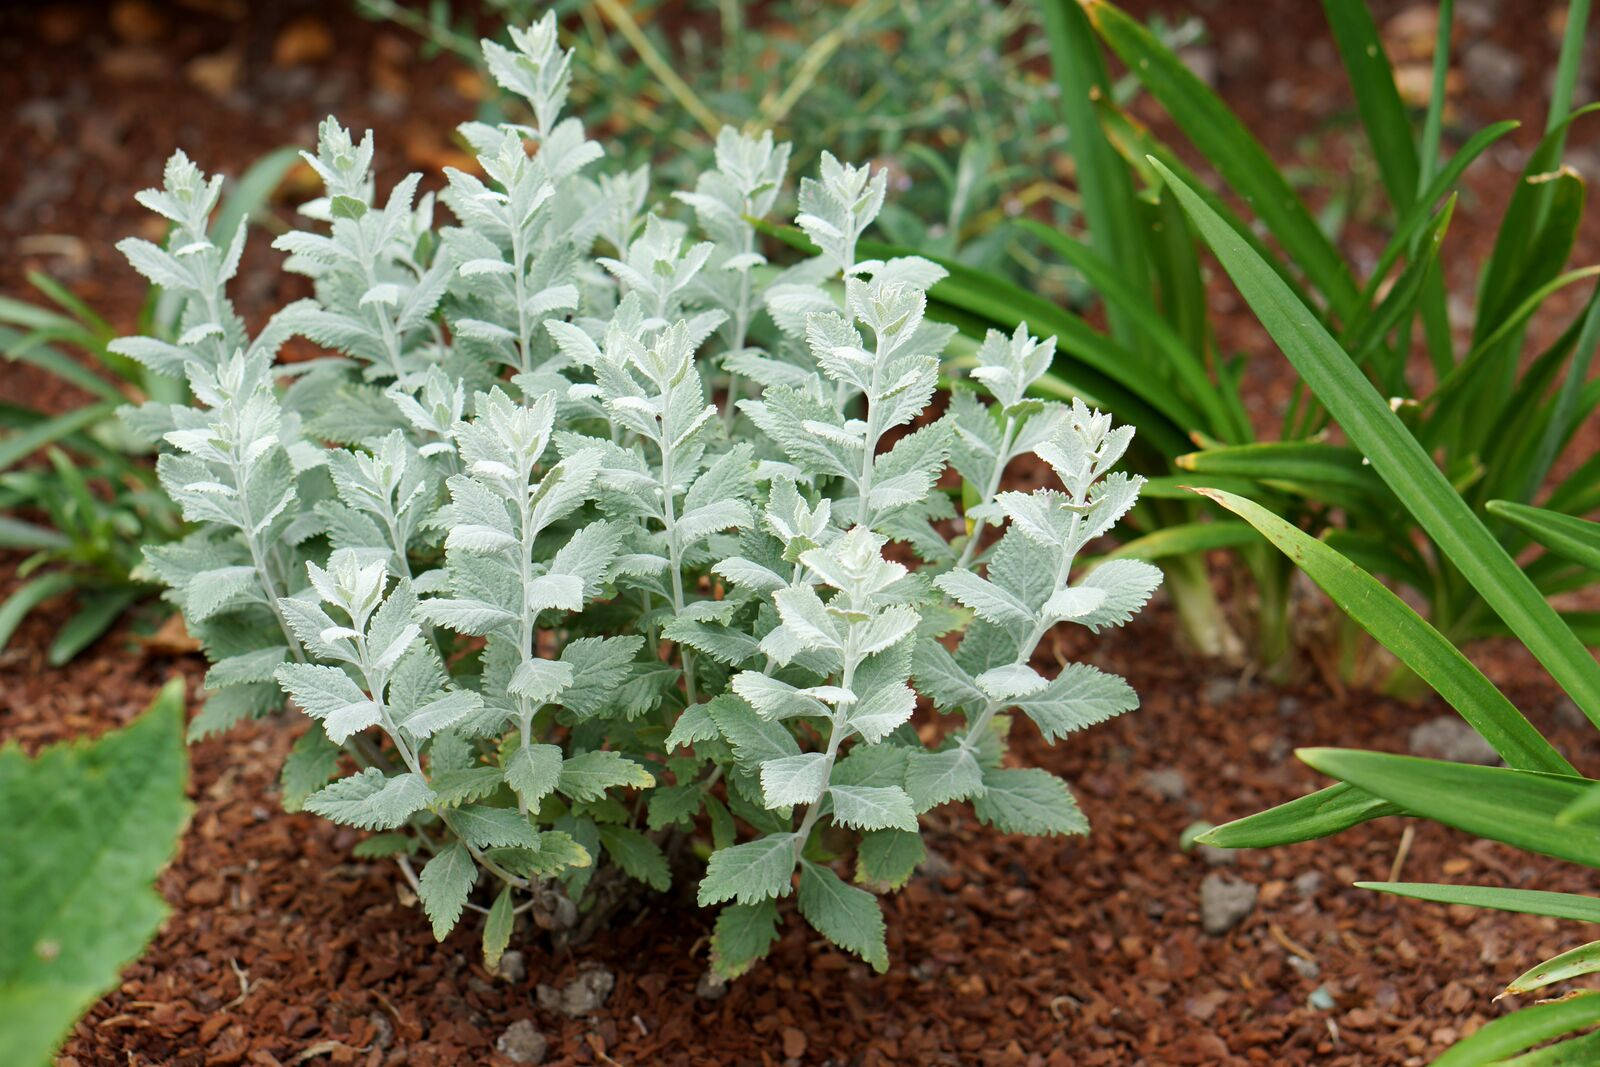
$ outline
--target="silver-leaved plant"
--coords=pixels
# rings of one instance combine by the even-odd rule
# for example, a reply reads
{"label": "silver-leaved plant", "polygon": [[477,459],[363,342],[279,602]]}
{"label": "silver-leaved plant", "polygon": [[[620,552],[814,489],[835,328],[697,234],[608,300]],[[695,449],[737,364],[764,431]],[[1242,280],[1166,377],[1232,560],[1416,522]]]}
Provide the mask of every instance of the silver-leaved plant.
{"label": "silver-leaved plant", "polygon": [[[1049,741],[1137,706],[1125,682],[1081,663],[1047,676],[1033,666],[1042,640],[1063,620],[1096,631],[1128,621],[1159,583],[1155,567],[1125,558],[1078,568],[1079,555],[1133,506],[1141,481],[1113,470],[1133,434],[1093,410],[1029,397],[1053,357],[1053,342],[991,333],[941,413],[930,410],[954,328],[928,319],[926,293],[944,271],[924,258],[863,259],[860,240],[885,201],[885,174],[823,158],[820,176],[800,181],[796,222],[818,253],[781,269],[762,256],[758,227],[782,194],[788,147],[726,129],[696,187],[646,211],[647,174],[596,174],[603,152],[563,110],[570,64],[551,17],[484,50],[496,80],[526,100],[531,124],[463,125],[481,174],[449,169],[437,199],[412,175],[378,198],[372,141],[327,120],[311,163],[326,192],[301,210],[313,225],[274,242],[315,288],[250,337],[226,296],[245,235],[207,232],[220,187],[178,153],[143,203],[174,224],[165,246],[130,239],[121,246],[137,269],[185,304],[178,343],[128,337],[116,350],[189,382],[195,403],[129,410],[129,424],[163,445],[158,474],[195,532],[146,556],[212,660],[196,737],[292,703],[313,719],[282,770],[284,805],[371,832],[357,854],[395,859],[442,939],[468,909],[484,913],[483,946],[492,965],[521,915],[566,934],[603,919],[630,878],[662,890],[692,867],[696,834],[710,843],[697,900],[718,907],[711,962],[723,976],[741,974],[774,943],[785,896],[818,932],[882,970],[888,957],[877,892],[903,886],[924,856],[919,816],[956,800],[1005,833],[1076,834],[1087,826],[1064,781],[1044,770],[1006,765],[1007,723],[1019,712]],[[1004,492],[1006,471],[1025,455],[1049,465],[1058,487]],[[287,362],[279,351],[297,335],[328,354]],[[920,703],[931,730],[911,727]]]}

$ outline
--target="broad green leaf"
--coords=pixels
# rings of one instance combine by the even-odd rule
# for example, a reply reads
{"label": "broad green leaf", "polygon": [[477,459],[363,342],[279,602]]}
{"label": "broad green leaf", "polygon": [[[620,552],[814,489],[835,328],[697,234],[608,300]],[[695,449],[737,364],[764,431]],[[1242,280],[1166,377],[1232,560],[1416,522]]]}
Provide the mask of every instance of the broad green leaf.
{"label": "broad green leaf", "polygon": [[604,795],[606,790],[614,787],[647,788],[654,784],[654,777],[642,766],[614,751],[599,750],[579,754],[563,761],[556,789],[575,801],[594,800]]}
{"label": "broad green leaf", "polygon": [[191,808],[184,795],[187,770],[182,738],[184,682],[174,679],[135,723],[90,742],[76,741],[51,746],[31,760],[14,744],[0,748],[0,854],[5,856],[6,873],[0,880],[0,1044],[8,1061],[26,1067],[47,1063],[77,1017],[116,984],[118,971],[139,954],[169,911],[152,883],[171,858]]}
{"label": "broad green leaf", "polygon": [[1397,416],[1323,327],[1281,280],[1194,192],[1157,163],[1209,244],[1281,350],[1347,435],[1433,540],[1592,721],[1600,724],[1600,667],[1453,488]]}
{"label": "broad green leaf", "polygon": [[283,766],[280,776],[283,810],[292,813],[300,811],[309,797],[322,788],[338,773],[340,748],[329,740],[321,729],[312,726],[297,740]]}
{"label": "broad green leaf", "polygon": [[1506,768],[1486,767],[1381,753],[1336,749],[1302,749],[1296,754],[1316,770],[1359,787],[1403,807],[1408,813],[1431,819],[1482,837],[1594,867],[1600,867],[1600,840],[1557,823],[1555,817],[1589,785],[1587,779]]}
{"label": "broad green leaf", "polygon": [[834,944],[861,957],[880,973],[887,971],[888,963],[883,917],[876,896],[869,891],[848,885],[829,868],[804,860],[797,900],[799,911],[812,926]]}
{"label": "broad green leaf", "polygon": [[451,810],[445,817],[453,832],[466,843],[481,850],[498,847],[534,848],[537,844],[537,836],[527,817],[513,808],[496,808],[474,803]]}
{"label": "broad green leaf", "polygon": [[915,833],[917,829],[917,818],[909,795],[899,786],[836,785],[830,786],[829,793],[834,804],[833,818],[837,824],[859,830],[873,830],[896,829]]}
{"label": "broad green leaf", "polygon": [[335,781],[305,799],[303,809],[337,822],[363,829],[393,829],[403,824],[411,815],[425,807],[433,800],[433,794],[425,780],[419,774],[407,773],[387,778],[379,768],[370,767],[358,773]]}
{"label": "broad green leaf", "polygon": [[529,808],[536,808],[541,800],[557,787],[562,771],[562,754],[559,746],[550,744],[534,744],[518,747],[512,754],[505,767],[505,780]]}

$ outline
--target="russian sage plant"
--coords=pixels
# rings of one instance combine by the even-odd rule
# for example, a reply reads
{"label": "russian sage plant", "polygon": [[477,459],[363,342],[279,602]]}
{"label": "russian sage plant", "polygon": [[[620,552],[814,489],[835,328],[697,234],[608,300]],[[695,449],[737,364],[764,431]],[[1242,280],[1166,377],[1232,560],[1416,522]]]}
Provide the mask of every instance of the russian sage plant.
{"label": "russian sage plant", "polygon": [[[698,902],[721,906],[711,953],[718,972],[736,976],[771,947],[785,896],[820,933],[881,969],[888,958],[876,890],[903,886],[924,855],[918,816],[945,802],[971,800],[979,819],[1009,833],[1077,833],[1087,827],[1065,783],[1044,770],[1005,765],[1009,713],[1020,710],[1050,740],[1137,706],[1125,682],[1079,663],[1047,678],[1031,666],[1044,635],[1062,619],[1096,630],[1126,622],[1159,583],[1154,567],[1126,559],[1075,570],[1078,555],[1132,506],[1141,481],[1113,471],[1133,433],[1095,412],[1027,396],[1053,356],[1053,342],[991,333],[942,415],[930,410],[951,328],[925,317],[926,290],[943,272],[925,259],[861,260],[856,244],[884,203],[885,175],[823,158],[820,176],[800,182],[797,221],[822,253],[779,270],[760,253],[755,226],[782,194],[787,146],[725,129],[711,170],[676,201],[645,211],[645,173],[593,174],[603,152],[562,109],[570,70],[550,18],[485,51],[496,80],[527,101],[530,124],[463,125],[483,176],[448,169],[437,206],[412,175],[378,200],[371,143],[328,119],[311,162],[327,192],[302,210],[315,225],[276,240],[316,294],[283,308],[251,339],[225,297],[243,237],[220,250],[204,234],[217,188],[179,154],[144,202],[176,223],[168,244],[126,243],[135,267],[186,300],[185,332],[176,345],[131,337],[118,349],[190,382],[197,406],[143,406],[128,421],[165,445],[159,477],[196,532],[147,556],[213,661],[195,736],[292,702],[319,724],[300,737],[282,773],[284,805],[374,832],[356,852],[396,859],[442,939],[468,909],[484,912],[484,953],[496,961],[522,913],[567,937],[604,918],[631,878],[661,890],[692,867],[696,836],[710,845]],[[1050,465],[1060,487],[1029,493],[1002,491],[1007,467],[1027,453]],[[330,351],[323,359],[275,363],[282,341],[298,334]],[[932,710],[931,746],[910,725],[920,697]]]}

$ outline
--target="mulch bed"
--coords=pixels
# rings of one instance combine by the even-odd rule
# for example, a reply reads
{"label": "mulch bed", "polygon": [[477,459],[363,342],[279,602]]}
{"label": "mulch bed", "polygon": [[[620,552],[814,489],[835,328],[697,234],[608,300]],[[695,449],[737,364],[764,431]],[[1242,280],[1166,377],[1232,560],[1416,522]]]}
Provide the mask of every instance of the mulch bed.
{"label": "mulch bed", "polygon": [[[512,981],[484,971],[472,921],[438,946],[391,865],[351,861],[352,831],[278,809],[274,771],[305,720],[268,721],[193,747],[195,815],[178,859],[159,884],[176,911],[149,952],[75,1030],[63,1062],[83,1064],[510,1063],[493,1050],[507,1026],[526,1019],[549,1039],[549,1062],[648,1064],[1419,1064],[1457,1036],[1509,1009],[1491,999],[1520,970],[1581,940],[1571,923],[1382,899],[1349,884],[1390,875],[1403,824],[1374,823],[1325,842],[1237,856],[1229,863],[1179,849],[1179,833],[1193,819],[1223,820],[1296,795],[1320,784],[1290,750],[1323,743],[1405,750],[1409,730],[1443,712],[1355,694],[1332,696],[1325,684],[1280,688],[1211,672],[1172,654],[1170,614],[1160,606],[1127,629],[1091,643],[1061,639],[1055,652],[1125,673],[1144,697],[1142,709],[1050,748],[1021,725],[1015,758],[1072,780],[1094,829],[1086,839],[1037,839],[997,835],[951,807],[929,817],[930,863],[887,905],[892,970],[882,977],[824,943],[791,915],[775,953],[717,999],[702,997],[710,916],[694,907],[687,884],[620,916],[615,927],[573,951],[554,953],[524,924],[514,941],[525,972]],[[0,667],[5,733],[30,747],[67,734],[96,731],[129,719],[173,670],[195,675],[194,662],[141,651],[120,633],[66,673],[41,668],[47,623],[37,623]],[[1584,872],[1421,823],[1403,865],[1406,877],[1579,891],[1589,888]],[[1522,708],[1583,767],[1596,765],[1595,733],[1532,681],[1526,663],[1495,662]],[[1213,936],[1200,928],[1200,885],[1209,875],[1250,884],[1259,892],[1254,910],[1230,932]],[[573,1018],[540,1003],[538,984],[562,987],[595,965],[612,975],[616,987],[595,1011]]]}
{"label": "mulch bed", "polygon": [[[525,1021],[549,1040],[547,1062],[590,1064],[1421,1064],[1461,1034],[1510,1009],[1491,998],[1526,966],[1583,940],[1573,924],[1386,899],[1350,888],[1351,881],[1391,875],[1404,825],[1392,819],[1314,844],[1221,859],[1179,849],[1179,833],[1194,819],[1221,821],[1297,795],[1320,784],[1291,754],[1298,745],[1333,744],[1405,751],[1410,730],[1446,711],[1343,692],[1324,680],[1272,687],[1177,654],[1171,612],[1160,602],[1128,629],[1091,641],[1063,633],[1054,652],[1126,674],[1145,701],[1141,710],[1051,748],[1019,724],[1015,758],[1071,779],[1095,830],[1087,839],[1043,840],[997,835],[951,807],[929,817],[930,863],[887,904],[892,970],[882,977],[822,942],[791,915],[772,957],[717,996],[703,987],[710,916],[692,906],[690,885],[642,902],[588,944],[554,953],[535,931],[519,927],[520,977],[485,972],[472,921],[439,946],[390,865],[351,860],[352,831],[279,809],[274,774],[304,719],[262,722],[192,748],[195,819],[160,887],[175,911],[148,953],[77,1027],[61,1062],[80,1065],[512,1063],[495,1048],[508,1026]],[[388,172],[436,163],[449,127],[473,111],[472,90],[443,59],[421,64],[410,38],[321,5],[193,1],[154,8],[159,21],[138,23],[127,4],[15,5],[0,13],[0,100],[0,139],[29,164],[0,172],[0,243],[18,250],[0,262],[0,292],[22,295],[24,268],[50,269],[126,327],[143,291],[110,244],[143,225],[130,193],[157,180],[161,159],[180,142],[205,166],[238,168],[279,143],[307,142],[326,110],[377,129]],[[1338,119],[1349,103],[1316,5],[1281,0],[1269,5],[1204,5],[1224,90],[1281,160],[1338,148]],[[174,671],[197,683],[202,665],[143,641],[130,621],[65,670],[47,669],[43,651],[60,615],[30,620],[0,660],[0,738],[37,746],[127,722]],[[1403,864],[1404,877],[1583,891],[1584,873],[1431,825],[1418,825]],[[1514,651],[1485,648],[1486,665],[1539,727],[1583,768],[1600,768],[1595,735]],[[1228,344],[1253,353],[1252,403],[1273,412],[1288,378],[1228,289],[1217,289]],[[1229,932],[1208,935],[1200,924],[1201,883],[1217,876],[1256,888],[1256,906]],[[1493,238],[1471,221],[1504,201],[1513,156],[1476,169],[1456,224],[1481,252]],[[614,987],[594,1009],[569,1017],[539,985],[562,988],[599,967]],[[1541,81],[1552,54],[1545,23],[1529,14],[1527,34],[1503,41],[1522,55],[1529,82]],[[1464,96],[1467,121],[1514,111],[1537,128],[1542,85],[1506,106]],[[0,367],[0,399],[38,399],[51,386],[22,367]],[[304,17],[323,20],[339,47],[324,50],[302,20],[296,63],[274,63],[282,38]],[[280,297],[271,284],[239,294],[250,317]],[[0,594],[14,587],[14,560],[0,560]],[[1185,11],[1191,4],[1129,4],[1135,10]],[[1579,258],[1597,247],[1592,213]],[[1407,6],[1382,3],[1380,22]]]}

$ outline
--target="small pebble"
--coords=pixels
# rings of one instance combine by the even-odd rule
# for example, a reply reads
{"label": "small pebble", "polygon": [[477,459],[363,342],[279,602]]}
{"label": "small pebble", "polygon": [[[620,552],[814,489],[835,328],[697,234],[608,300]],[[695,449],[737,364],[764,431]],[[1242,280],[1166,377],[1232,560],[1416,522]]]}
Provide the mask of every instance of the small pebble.
{"label": "small pebble", "polygon": [[1256,886],[1218,873],[1207,874],[1201,885],[1200,904],[1202,927],[1208,934],[1221,935],[1232,929],[1251,913],[1255,905],[1258,891]]}
{"label": "small pebble", "polygon": [[531,1021],[524,1019],[513,1023],[501,1034],[496,1043],[496,1050],[514,1063],[543,1064],[547,1051],[547,1038],[535,1028]]}

